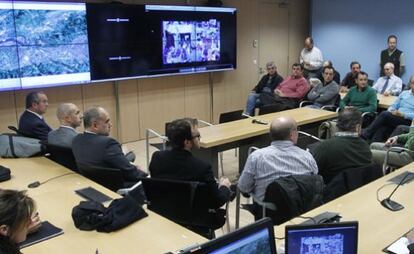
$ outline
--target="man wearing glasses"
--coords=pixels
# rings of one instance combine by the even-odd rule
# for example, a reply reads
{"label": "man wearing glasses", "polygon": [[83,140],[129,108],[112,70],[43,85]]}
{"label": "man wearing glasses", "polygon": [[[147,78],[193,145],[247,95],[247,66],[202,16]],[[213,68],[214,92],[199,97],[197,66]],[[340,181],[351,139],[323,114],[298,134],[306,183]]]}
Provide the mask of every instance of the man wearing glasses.
{"label": "man wearing glasses", "polygon": [[[194,207],[194,217],[209,223],[211,228],[219,228],[225,223],[225,212],[220,207],[230,200],[231,195],[230,186],[231,184],[228,178],[221,178],[217,183],[214,177],[210,164],[197,158],[192,155],[191,150],[200,148],[200,134],[197,127],[198,123],[196,119],[185,118],[176,120],[169,124],[167,128],[167,135],[171,148],[170,150],[158,151],[153,154],[149,167],[149,170],[152,178],[160,178],[174,180],[204,182],[207,186],[210,199],[201,201],[205,204],[203,207]],[[174,207],[175,203],[171,203],[171,206]]]}
{"label": "man wearing glasses", "polygon": [[44,92],[30,92],[26,97],[26,109],[20,117],[19,122],[18,128],[19,132],[25,136],[42,140],[43,141],[47,141],[48,133],[52,130],[49,126],[45,121],[43,116],[46,112],[48,107],[48,98]]}
{"label": "man wearing glasses", "polygon": [[261,79],[248,96],[246,105],[245,114],[254,115],[254,111],[255,107],[261,105],[260,98],[260,93],[267,93],[271,97],[273,97],[274,91],[277,86],[284,80],[277,72],[276,66],[273,61],[266,64],[267,74],[262,77]]}

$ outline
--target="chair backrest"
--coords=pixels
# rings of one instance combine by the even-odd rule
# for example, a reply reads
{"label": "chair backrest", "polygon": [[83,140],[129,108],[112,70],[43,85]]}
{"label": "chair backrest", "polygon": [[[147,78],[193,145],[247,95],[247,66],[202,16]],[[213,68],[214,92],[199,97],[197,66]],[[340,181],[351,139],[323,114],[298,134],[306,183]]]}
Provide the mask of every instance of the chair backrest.
{"label": "chair backrest", "polygon": [[46,143],[45,145],[47,150],[50,154],[50,156],[48,156],[48,158],[59,164],[76,172],[78,171],[75,159],[71,148],[54,145]]}
{"label": "chair backrest", "polygon": [[366,166],[355,168],[348,169],[343,171],[337,175],[326,185],[323,198],[325,202],[328,202],[349,192],[350,192],[383,176],[382,167],[373,163]]}
{"label": "chair backrest", "polygon": [[262,115],[276,112],[280,111],[280,106],[277,104],[272,104],[268,105],[265,105],[260,107],[259,110],[259,115]]}
{"label": "chair backrest", "polygon": [[277,225],[281,224],[292,218],[312,209],[322,204],[323,192],[324,187],[323,178],[319,175],[292,175],[279,178],[267,186],[264,201],[274,203],[277,211],[267,210],[266,213],[273,221]]}
{"label": "chair backrest", "polygon": [[235,110],[237,111],[233,111],[222,113],[220,114],[219,119],[219,124],[224,123],[239,120],[243,119],[246,117],[242,116],[243,110]]}
{"label": "chair backrest", "polygon": [[81,174],[91,180],[96,182],[109,189],[113,191],[116,191],[124,187],[124,181],[122,173],[120,169],[109,168],[87,165],[81,164],[77,164],[78,169]]}
{"label": "chair backrest", "polygon": [[203,197],[208,189],[204,188],[205,184],[199,182],[174,180],[154,178],[146,178],[141,180],[147,200],[149,209],[171,220],[184,225],[193,225],[195,220],[195,208],[200,209],[199,205],[202,205]]}

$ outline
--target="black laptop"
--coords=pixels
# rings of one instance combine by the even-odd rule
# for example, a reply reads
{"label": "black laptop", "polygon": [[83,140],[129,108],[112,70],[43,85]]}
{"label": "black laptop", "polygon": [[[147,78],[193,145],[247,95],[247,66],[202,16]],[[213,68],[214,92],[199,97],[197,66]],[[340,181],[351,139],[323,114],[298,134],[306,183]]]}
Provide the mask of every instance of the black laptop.
{"label": "black laptop", "polygon": [[311,254],[315,253],[322,254],[357,254],[358,240],[358,221],[350,221],[352,222],[329,223],[325,224],[297,225],[286,226],[285,233],[285,254]]}
{"label": "black laptop", "polygon": [[187,254],[191,253],[200,254],[233,254],[238,253],[261,254],[276,254],[276,250],[273,226],[272,222],[269,218],[265,218],[254,223],[223,236],[215,239],[189,250],[182,252]]}

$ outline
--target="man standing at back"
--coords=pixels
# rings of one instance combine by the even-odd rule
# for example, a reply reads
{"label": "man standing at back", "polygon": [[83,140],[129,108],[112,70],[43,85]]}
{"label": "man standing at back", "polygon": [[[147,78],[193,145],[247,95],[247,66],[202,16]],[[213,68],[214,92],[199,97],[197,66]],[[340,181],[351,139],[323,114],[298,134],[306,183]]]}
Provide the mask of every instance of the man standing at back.
{"label": "man standing at back", "polygon": [[301,52],[300,55],[300,62],[304,67],[304,77],[307,79],[313,78],[317,78],[317,76],[321,69],[323,64],[323,58],[322,53],[318,48],[314,46],[313,38],[308,36],[305,40],[304,47]]}
{"label": "man standing at back", "polygon": [[384,70],[384,68],[385,64],[390,62],[394,64],[395,69],[394,70],[395,75],[399,77],[401,77],[404,72],[405,68],[405,58],[403,53],[401,50],[397,49],[397,37],[394,35],[390,35],[388,38],[388,48],[382,51],[381,50],[380,61],[380,76],[384,76],[385,74],[383,70]]}
{"label": "man standing at back", "polygon": [[25,136],[38,139],[45,141],[47,140],[48,133],[52,130],[49,126],[45,121],[43,115],[46,113],[48,105],[48,98],[44,92],[30,92],[26,97],[26,109],[20,117],[18,127],[18,131]]}
{"label": "man standing at back", "polygon": [[315,161],[310,153],[296,146],[298,137],[297,124],[294,119],[287,117],[280,117],[273,120],[270,127],[270,135],[272,142],[270,146],[258,150],[252,153],[248,158],[245,166],[238,183],[238,188],[244,193],[252,194],[258,199],[263,201],[266,189],[269,184],[280,177],[285,177],[291,175],[314,174],[318,174],[318,169]]}
{"label": "man standing at back", "polygon": [[76,136],[73,141],[72,148],[74,156],[78,165],[103,167],[110,168],[120,169],[123,175],[124,182],[135,182],[139,181],[139,178],[147,175],[134,165],[130,163],[123,153],[121,146],[115,139],[108,137],[112,126],[108,112],[103,107],[92,107],[84,112],[84,124],[85,132]]}
{"label": "man standing at back", "polygon": [[78,135],[76,128],[80,126],[83,116],[79,109],[75,104],[71,103],[63,103],[58,106],[56,115],[60,123],[61,124],[59,128],[49,132],[48,137],[48,144],[54,145],[71,148],[73,139]]}

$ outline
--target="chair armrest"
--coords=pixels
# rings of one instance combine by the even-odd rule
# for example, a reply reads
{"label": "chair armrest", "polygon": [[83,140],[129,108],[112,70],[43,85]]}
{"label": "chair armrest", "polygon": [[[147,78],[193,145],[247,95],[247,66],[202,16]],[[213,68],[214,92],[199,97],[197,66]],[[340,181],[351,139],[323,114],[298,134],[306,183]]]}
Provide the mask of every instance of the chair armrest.
{"label": "chair armrest", "polygon": [[252,146],[248,148],[248,150],[247,154],[249,155],[260,148],[253,146]]}
{"label": "chair armrest", "polygon": [[140,181],[138,182],[129,188],[124,188],[117,190],[117,193],[120,195],[124,196],[130,192],[131,191],[132,191],[141,185],[142,185],[142,182]]}
{"label": "chair armrest", "polygon": [[408,152],[412,150],[402,147],[390,147],[387,151],[384,159],[383,166],[383,173],[385,176],[387,169],[388,165],[389,153],[391,152],[395,152],[399,153],[404,152]]}
{"label": "chair armrest", "polygon": [[277,209],[276,205],[274,203],[261,201],[258,199],[253,195],[251,195],[254,202],[255,202],[266,209],[273,210],[271,211],[276,211]]}
{"label": "chair armrest", "polygon": [[167,137],[164,135],[159,134],[159,133],[154,130],[150,129],[146,129],[146,134],[148,135],[146,135],[149,139],[150,134],[151,134],[163,140],[164,141],[168,141],[168,137]]}
{"label": "chair armrest", "polygon": [[336,111],[339,107],[335,105],[325,105],[320,108],[323,110]]}
{"label": "chair armrest", "polygon": [[298,133],[311,138],[317,141],[320,141],[321,139],[308,133],[302,131],[298,131]]}
{"label": "chair armrest", "polygon": [[362,118],[364,118],[366,116],[376,116],[377,114],[377,112],[366,112],[362,113]]}
{"label": "chair armrest", "polygon": [[300,102],[299,107],[299,108],[304,107],[304,106],[313,104],[313,102],[312,101],[304,100]]}
{"label": "chair armrest", "polygon": [[198,122],[203,124],[207,126],[211,126],[214,125],[206,121],[199,119],[198,118]]}

